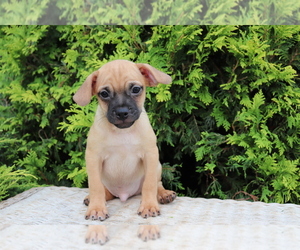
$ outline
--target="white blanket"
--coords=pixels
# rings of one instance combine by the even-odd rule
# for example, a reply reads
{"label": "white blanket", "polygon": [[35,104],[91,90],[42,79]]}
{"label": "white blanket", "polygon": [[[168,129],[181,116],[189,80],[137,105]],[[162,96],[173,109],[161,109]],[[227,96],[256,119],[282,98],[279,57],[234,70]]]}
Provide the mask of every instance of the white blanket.
{"label": "white blanket", "polygon": [[[140,202],[141,196],[132,197],[125,202],[115,199],[108,202],[108,209],[111,217],[104,222],[85,220],[84,216],[86,208],[83,204],[83,198],[89,193],[87,189],[59,187],[43,187],[41,188],[34,188],[0,203],[0,249],[12,250],[17,249],[100,249],[205,249],[219,249],[223,250],[242,249],[256,250],[275,249],[299,249],[300,243],[300,206],[292,204],[268,204],[260,202],[254,202],[227,200],[179,197],[171,204],[161,205],[161,216],[144,219],[137,215],[137,210]],[[105,245],[101,246],[85,242],[85,235],[89,225],[106,225],[109,239]],[[137,237],[138,230],[140,225],[157,225],[160,229],[161,235],[160,239],[144,241]]]}

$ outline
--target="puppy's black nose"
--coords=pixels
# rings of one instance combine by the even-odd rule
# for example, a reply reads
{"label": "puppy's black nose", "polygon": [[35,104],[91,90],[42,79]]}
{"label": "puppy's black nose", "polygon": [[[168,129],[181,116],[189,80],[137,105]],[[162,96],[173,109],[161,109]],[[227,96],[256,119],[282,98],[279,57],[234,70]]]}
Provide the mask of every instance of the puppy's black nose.
{"label": "puppy's black nose", "polygon": [[129,109],[126,107],[120,107],[115,110],[116,117],[120,120],[124,120],[128,118],[129,114]]}

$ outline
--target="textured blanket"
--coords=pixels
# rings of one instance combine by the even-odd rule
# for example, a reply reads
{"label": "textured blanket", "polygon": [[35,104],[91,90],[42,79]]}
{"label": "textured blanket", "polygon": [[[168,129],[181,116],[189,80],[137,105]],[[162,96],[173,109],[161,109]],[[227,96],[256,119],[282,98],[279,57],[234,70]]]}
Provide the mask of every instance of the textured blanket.
{"label": "textured blanket", "polygon": [[[86,207],[82,203],[89,190],[85,189],[60,187],[43,187],[41,188],[34,188],[0,203],[0,249],[6,249],[10,250],[19,249],[115,249],[228,249],[264,249],[299,249],[300,239],[300,206],[292,204],[268,204],[260,202],[254,202],[227,200],[179,197],[171,204],[161,205],[161,216],[144,219],[137,215],[137,211],[141,198],[140,196],[133,197],[125,202],[115,199],[108,202],[108,209],[111,217],[105,221],[93,221],[84,219]],[[86,243],[87,233],[94,226],[99,226],[100,232],[105,233],[104,241],[98,235],[99,241]],[[147,225],[154,225],[156,232],[144,235],[143,230],[148,230]]]}

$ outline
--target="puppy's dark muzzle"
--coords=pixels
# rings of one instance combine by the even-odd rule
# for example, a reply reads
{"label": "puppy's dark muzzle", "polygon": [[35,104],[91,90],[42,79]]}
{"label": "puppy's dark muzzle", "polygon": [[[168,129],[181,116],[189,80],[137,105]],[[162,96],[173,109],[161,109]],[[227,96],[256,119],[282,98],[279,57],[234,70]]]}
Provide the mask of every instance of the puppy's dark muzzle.
{"label": "puppy's dark muzzle", "polygon": [[108,118],[109,122],[113,124],[120,129],[127,128],[131,127],[134,123],[139,117],[140,113],[139,111],[135,109],[130,107],[122,106],[123,107],[118,107],[113,110],[111,115]]}
{"label": "puppy's dark muzzle", "polygon": [[129,112],[130,112],[129,108],[125,107],[119,107],[121,108],[117,108],[115,111],[115,114],[118,120],[125,121],[129,116]]}

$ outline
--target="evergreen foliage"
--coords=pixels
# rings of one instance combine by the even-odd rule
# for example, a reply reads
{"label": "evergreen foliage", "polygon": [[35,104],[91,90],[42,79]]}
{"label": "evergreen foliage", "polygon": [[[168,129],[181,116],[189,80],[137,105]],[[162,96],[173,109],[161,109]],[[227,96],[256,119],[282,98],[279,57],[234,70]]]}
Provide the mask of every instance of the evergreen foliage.
{"label": "evergreen foliage", "polygon": [[[173,80],[171,85],[160,85],[156,88],[148,88],[146,106],[152,124],[157,136],[163,164],[164,184],[182,194],[205,197],[228,198],[246,198],[247,194],[262,201],[284,203],[288,202],[299,203],[300,189],[299,157],[300,151],[300,116],[299,112],[300,92],[299,84],[300,60],[300,26],[128,26],[0,26],[0,132],[0,198],[20,192],[31,185],[61,185],[83,187],[87,186],[84,157],[87,132],[92,124],[97,103],[95,99],[87,107],[80,107],[72,102],[72,96],[90,73],[110,60],[123,59],[147,63],[171,75]],[[4,176],[17,176],[8,178]]]}
{"label": "evergreen foliage", "polygon": [[24,24],[28,25],[33,24],[84,24],[88,25],[123,24],[129,24],[133,25],[144,24],[170,24],[175,25],[212,24],[232,24],[255,25],[253,24],[289,25],[300,24],[300,2],[297,0],[284,1],[280,0],[238,0],[234,1],[230,0],[130,0],[103,0],[99,1],[95,0],[30,0],[6,0],[0,2],[0,24]]}

